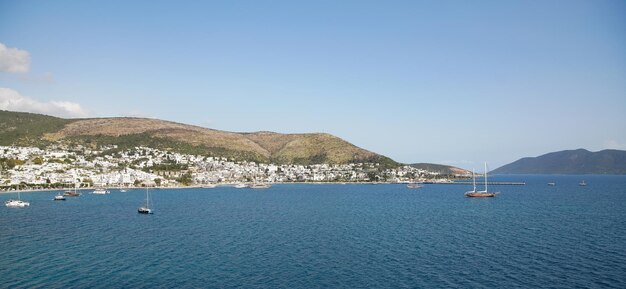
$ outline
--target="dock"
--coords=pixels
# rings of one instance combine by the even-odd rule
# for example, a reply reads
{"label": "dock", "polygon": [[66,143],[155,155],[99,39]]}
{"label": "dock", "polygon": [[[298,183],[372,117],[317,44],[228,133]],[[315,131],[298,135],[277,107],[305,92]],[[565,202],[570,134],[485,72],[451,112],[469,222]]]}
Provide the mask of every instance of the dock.
{"label": "dock", "polygon": [[[445,185],[471,185],[474,183],[472,182],[465,181],[461,182],[422,182],[422,184],[426,184]],[[524,182],[487,182],[487,185],[526,185],[526,183]],[[476,182],[476,185],[483,185],[486,183],[482,182]]]}

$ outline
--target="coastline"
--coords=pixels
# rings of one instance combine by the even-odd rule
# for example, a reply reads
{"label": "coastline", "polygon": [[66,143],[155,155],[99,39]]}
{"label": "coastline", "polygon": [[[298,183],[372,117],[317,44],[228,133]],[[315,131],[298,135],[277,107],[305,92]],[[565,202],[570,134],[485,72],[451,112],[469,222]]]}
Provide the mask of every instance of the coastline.
{"label": "coastline", "polygon": [[[404,185],[409,183],[376,182],[283,182],[279,183],[268,183],[271,185],[282,185],[297,184],[301,185],[305,184],[316,185],[388,185]],[[0,195],[21,192],[19,193],[40,192],[44,192],[61,191],[72,190],[75,188],[51,188],[47,189],[30,189],[22,190],[0,190]],[[161,187],[149,187],[153,189],[193,189],[204,188],[205,185],[194,185],[190,186],[183,186]],[[128,190],[143,189],[146,187],[106,187],[106,189],[113,190],[119,190],[124,189]],[[224,183],[222,184],[214,184],[218,187],[232,187],[241,183]],[[84,187],[76,190],[79,191],[91,191],[99,187]],[[243,182],[241,182],[247,184],[249,183]]]}

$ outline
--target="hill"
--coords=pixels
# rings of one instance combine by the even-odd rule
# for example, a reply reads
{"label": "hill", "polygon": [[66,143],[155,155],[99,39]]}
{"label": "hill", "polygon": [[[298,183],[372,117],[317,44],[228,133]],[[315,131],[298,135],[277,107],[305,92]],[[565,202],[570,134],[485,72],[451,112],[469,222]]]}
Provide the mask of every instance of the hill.
{"label": "hill", "polygon": [[67,124],[72,121],[50,116],[38,114],[6,111],[0,110],[0,145],[7,146],[11,145],[30,146],[40,146],[48,143],[40,138],[43,134],[60,130]]}
{"label": "hill", "polygon": [[444,175],[467,175],[471,176],[471,171],[470,171],[456,167],[444,165],[427,163],[417,163],[413,164],[410,164],[410,166],[415,168],[433,172],[437,172]]}
{"label": "hill", "polygon": [[626,151],[618,150],[604,150],[597,152],[593,152],[583,149],[569,150],[550,153],[536,157],[526,157],[492,171],[495,174],[626,174]]}
{"label": "hill", "polygon": [[305,164],[324,163],[337,164],[355,162],[376,162],[386,166],[398,166],[396,162],[386,157],[358,147],[342,139],[325,133],[283,134],[271,132],[237,133],[211,129],[156,119],[120,117],[116,118],[65,119],[37,114],[5,111],[0,111],[0,145],[44,146],[52,143],[71,144],[80,144],[95,147],[109,144],[118,145],[121,149],[138,146],[144,146],[186,153],[225,157],[230,159],[283,164]]}

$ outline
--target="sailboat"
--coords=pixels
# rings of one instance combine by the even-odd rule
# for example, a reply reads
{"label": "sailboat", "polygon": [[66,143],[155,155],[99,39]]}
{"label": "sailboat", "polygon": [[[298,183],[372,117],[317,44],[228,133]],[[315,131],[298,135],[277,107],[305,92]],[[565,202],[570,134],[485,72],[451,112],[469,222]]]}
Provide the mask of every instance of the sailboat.
{"label": "sailboat", "polygon": [[63,195],[64,196],[76,197],[81,195],[81,194],[77,192],[77,186],[78,185],[74,184],[74,189],[73,191],[69,190],[66,190]]}
{"label": "sailboat", "polygon": [[16,207],[14,208],[21,207],[26,207],[30,205],[30,203],[25,201],[22,201],[20,197],[19,185],[17,188],[17,196],[18,196],[17,200],[13,199],[10,199],[5,202],[5,205],[8,207]]}
{"label": "sailboat", "polygon": [[141,214],[152,214],[153,212],[153,210],[149,208],[149,194],[148,187],[146,187],[146,201],[145,206],[138,208],[138,213]]}
{"label": "sailboat", "polygon": [[474,171],[473,174],[473,190],[471,191],[466,192],[465,195],[467,197],[495,197],[497,193],[492,193],[488,192],[488,184],[487,169],[487,165],[485,162],[485,190],[483,191],[476,191],[476,187]]}

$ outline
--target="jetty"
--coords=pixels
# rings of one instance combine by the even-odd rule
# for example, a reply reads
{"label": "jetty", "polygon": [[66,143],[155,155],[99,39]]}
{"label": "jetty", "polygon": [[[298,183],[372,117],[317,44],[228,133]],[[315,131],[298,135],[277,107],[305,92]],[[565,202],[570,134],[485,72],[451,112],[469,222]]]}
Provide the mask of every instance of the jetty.
{"label": "jetty", "polygon": [[[426,184],[445,185],[471,185],[474,183],[467,181],[458,181],[454,182],[421,182],[421,184]],[[526,185],[526,183],[524,182],[487,182],[487,185]],[[476,185],[483,185],[486,183],[482,182],[476,182]]]}

